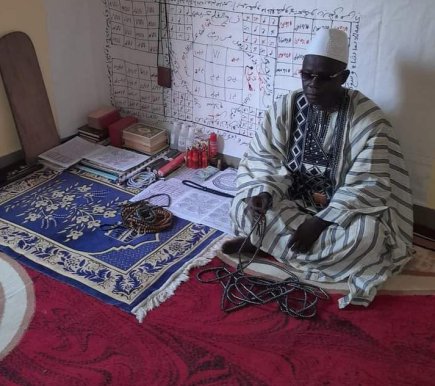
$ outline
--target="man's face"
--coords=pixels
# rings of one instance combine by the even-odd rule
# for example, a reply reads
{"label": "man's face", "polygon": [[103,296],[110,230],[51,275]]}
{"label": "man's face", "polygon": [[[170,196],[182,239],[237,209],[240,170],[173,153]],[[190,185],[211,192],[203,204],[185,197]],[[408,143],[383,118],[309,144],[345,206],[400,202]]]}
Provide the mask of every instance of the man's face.
{"label": "man's face", "polygon": [[301,74],[303,90],[308,102],[321,108],[328,108],[335,107],[340,104],[342,93],[342,85],[346,80],[349,74],[345,64],[339,61],[321,56],[315,55],[306,55],[304,58]]}

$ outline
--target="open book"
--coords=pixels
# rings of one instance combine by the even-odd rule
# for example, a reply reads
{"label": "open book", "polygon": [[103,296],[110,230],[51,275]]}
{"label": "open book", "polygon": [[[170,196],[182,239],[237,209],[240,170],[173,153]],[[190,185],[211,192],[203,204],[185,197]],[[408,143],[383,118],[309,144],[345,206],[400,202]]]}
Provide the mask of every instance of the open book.
{"label": "open book", "polygon": [[124,149],[110,146],[104,146],[93,143],[77,136],[66,142],[43,153],[39,156],[43,164],[45,160],[49,166],[61,169],[69,168],[83,160],[86,160],[94,165],[94,166],[123,173],[125,173],[144,163],[149,157],[149,156]]}
{"label": "open book", "polygon": [[103,146],[90,142],[77,136],[70,140],[47,151],[38,156],[44,165],[47,160],[47,166],[53,166],[58,169],[66,169],[78,163],[82,159],[98,150]]}

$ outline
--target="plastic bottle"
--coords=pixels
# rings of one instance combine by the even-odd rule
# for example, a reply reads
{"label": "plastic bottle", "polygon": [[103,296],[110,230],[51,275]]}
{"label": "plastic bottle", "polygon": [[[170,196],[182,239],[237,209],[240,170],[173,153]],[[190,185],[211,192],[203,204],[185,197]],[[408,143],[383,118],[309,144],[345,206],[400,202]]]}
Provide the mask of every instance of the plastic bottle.
{"label": "plastic bottle", "polygon": [[188,148],[192,147],[195,141],[195,137],[196,131],[194,126],[192,125],[190,126],[189,127],[188,136],[186,142],[186,148]]}
{"label": "plastic bottle", "polygon": [[189,129],[189,127],[184,123],[181,124],[181,129],[179,134],[178,143],[178,150],[181,152],[185,152],[187,148],[186,145]]}
{"label": "plastic bottle", "polygon": [[218,154],[218,151],[217,134],[213,132],[210,134],[209,141],[209,158],[212,159],[216,158]]}
{"label": "plastic bottle", "polygon": [[181,122],[176,121],[172,126],[171,134],[170,139],[170,147],[173,149],[178,149],[178,140],[181,128]]}

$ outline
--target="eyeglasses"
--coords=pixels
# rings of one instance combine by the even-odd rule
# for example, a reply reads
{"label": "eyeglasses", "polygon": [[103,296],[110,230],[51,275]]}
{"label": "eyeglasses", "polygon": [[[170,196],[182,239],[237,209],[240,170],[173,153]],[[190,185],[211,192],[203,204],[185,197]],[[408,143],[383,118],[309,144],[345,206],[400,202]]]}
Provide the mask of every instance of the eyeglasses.
{"label": "eyeglasses", "polygon": [[331,75],[319,74],[314,74],[306,71],[300,70],[299,72],[303,80],[313,82],[315,79],[321,82],[327,82],[333,80],[346,71],[346,69],[345,69]]}

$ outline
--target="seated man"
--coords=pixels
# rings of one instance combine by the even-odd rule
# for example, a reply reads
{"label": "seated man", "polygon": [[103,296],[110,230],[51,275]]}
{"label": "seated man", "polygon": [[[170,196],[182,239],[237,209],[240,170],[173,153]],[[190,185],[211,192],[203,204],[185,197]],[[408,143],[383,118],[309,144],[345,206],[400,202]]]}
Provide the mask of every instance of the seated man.
{"label": "seated man", "polygon": [[[232,203],[231,216],[237,235],[243,235],[224,244],[221,250],[225,253],[237,253],[243,244],[243,252],[252,252],[257,248],[301,271],[305,279],[321,282],[333,282],[348,280],[349,294],[338,301],[340,309],[351,303],[367,306],[376,294],[376,288],[394,273],[398,272],[411,257],[413,215],[408,174],[405,168],[400,146],[391,126],[378,106],[357,90],[345,89],[343,85],[348,77],[348,39],[345,33],[336,29],[322,29],[315,36],[305,55],[301,72],[303,90],[292,92],[276,101],[266,114],[263,124],[257,131],[240,163],[237,180],[238,192]],[[266,223],[264,238],[260,244],[261,235],[256,232],[246,239],[259,215],[264,215]]]}

